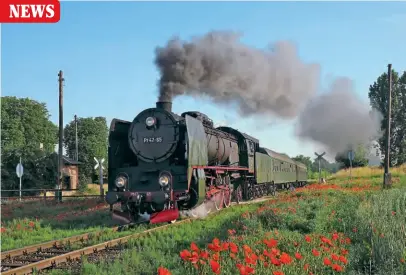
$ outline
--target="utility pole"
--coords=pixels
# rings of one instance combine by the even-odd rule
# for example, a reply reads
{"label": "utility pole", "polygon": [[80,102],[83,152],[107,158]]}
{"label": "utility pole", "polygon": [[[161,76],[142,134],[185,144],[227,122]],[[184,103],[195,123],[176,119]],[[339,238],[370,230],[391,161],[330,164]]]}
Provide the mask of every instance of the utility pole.
{"label": "utility pole", "polygon": [[77,121],[77,115],[74,116],[75,126],[75,146],[76,152],[75,157],[76,155],[76,161],[78,161],[78,136]]}
{"label": "utility pole", "polygon": [[64,83],[63,73],[61,69],[58,74],[59,90],[59,137],[58,158],[58,187],[59,191],[58,193],[59,201],[61,201],[62,189],[62,184],[63,176],[62,178],[63,172],[62,174],[63,164],[63,81]]}
{"label": "utility pole", "polygon": [[391,175],[389,170],[390,162],[390,136],[391,116],[391,112],[392,90],[392,64],[388,64],[388,105],[387,122],[386,137],[387,139],[385,157],[385,165],[384,178],[383,187],[390,187],[391,183]]}
{"label": "utility pole", "polygon": [[319,183],[321,183],[321,160],[322,158],[325,154],[325,152],[321,153],[323,154],[318,154],[315,152],[314,152],[317,157],[316,159],[318,160],[318,164],[319,176]]}

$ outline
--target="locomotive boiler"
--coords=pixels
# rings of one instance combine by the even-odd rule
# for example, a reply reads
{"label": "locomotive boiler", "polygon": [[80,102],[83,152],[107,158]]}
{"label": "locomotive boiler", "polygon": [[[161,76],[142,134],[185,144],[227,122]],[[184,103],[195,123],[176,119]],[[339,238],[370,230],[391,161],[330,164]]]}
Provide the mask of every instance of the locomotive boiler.
{"label": "locomotive boiler", "polygon": [[[145,221],[140,218],[145,213],[149,214],[149,223],[170,222],[177,220],[180,210],[190,210],[193,215],[198,207],[210,204],[217,209],[230,206],[233,199],[238,202],[244,199],[251,199],[275,192],[278,183],[285,188],[292,184],[303,184],[305,180],[299,170],[304,169],[303,165],[273,151],[260,147],[257,139],[230,127],[214,127],[213,121],[205,114],[194,111],[183,112],[180,116],[172,112],[172,102],[157,102],[156,107],[143,110],[136,116],[132,122],[113,119],[110,126],[108,156],[108,190],[105,201],[110,204],[113,217],[125,223]],[[121,211],[113,210],[113,204],[121,203]]]}

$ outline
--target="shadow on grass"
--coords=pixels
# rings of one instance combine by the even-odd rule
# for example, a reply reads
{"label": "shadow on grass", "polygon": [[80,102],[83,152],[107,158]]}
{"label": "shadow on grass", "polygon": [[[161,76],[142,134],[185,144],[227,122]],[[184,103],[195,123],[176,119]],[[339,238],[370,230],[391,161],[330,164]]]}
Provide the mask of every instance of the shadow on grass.
{"label": "shadow on grass", "polygon": [[71,213],[75,211],[83,211],[90,208],[94,207],[98,205],[107,205],[104,201],[97,198],[89,198],[85,199],[66,199],[65,201],[59,202],[54,200],[22,202],[15,202],[8,204],[4,204],[1,206],[2,220],[5,221],[9,221],[15,219],[39,219],[50,218],[54,217],[59,214],[66,213]]}
{"label": "shadow on grass", "polygon": [[54,219],[50,219],[42,220],[41,223],[45,226],[49,226],[53,229],[67,230],[70,229],[84,229],[98,227],[110,227],[118,225],[118,223],[113,221],[111,216],[108,210],[99,210],[99,211],[87,213],[88,214],[77,216],[72,216],[64,219],[60,221]]}

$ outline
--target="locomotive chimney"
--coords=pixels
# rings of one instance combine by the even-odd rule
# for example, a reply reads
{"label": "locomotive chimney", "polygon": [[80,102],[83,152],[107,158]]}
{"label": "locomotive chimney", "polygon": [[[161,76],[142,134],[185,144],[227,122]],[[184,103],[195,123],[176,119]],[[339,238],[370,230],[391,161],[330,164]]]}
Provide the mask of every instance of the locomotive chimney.
{"label": "locomotive chimney", "polygon": [[172,102],[168,101],[159,101],[157,102],[156,103],[156,108],[164,109],[165,110],[169,112],[172,112]]}

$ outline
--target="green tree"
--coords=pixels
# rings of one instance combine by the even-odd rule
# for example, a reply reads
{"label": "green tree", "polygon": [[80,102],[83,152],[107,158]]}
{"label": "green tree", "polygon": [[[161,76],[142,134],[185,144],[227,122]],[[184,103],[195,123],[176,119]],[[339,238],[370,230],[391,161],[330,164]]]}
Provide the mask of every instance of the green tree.
{"label": "green tree", "polygon": [[[392,96],[391,129],[390,137],[391,141],[390,153],[390,166],[400,165],[406,162],[406,81],[406,71],[402,75],[394,70],[392,70]],[[385,133],[387,128],[388,104],[388,77],[387,73],[383,73],[371,86],[370,84],[369,93],[370,105],[374,108],[380,111],[383,116],[381,123],[381,130]],[[384,134],[378,141],[382,153],[386,154],[386,149],[385,145],[387,141],[386,134]]]}
{"label": "green tree", "polygon": [[[15,172],[15,168],[21,155],[24,170],[24,174],[22,180],[23,189],[32,188],[53,188],[56,182],[55,175],[57,168],[49,164],[54,147],[57,141],[57,126],[52,123],[49,119],[50,116],[45,104],[31,99],[6,96],[1,98],[1,133],[2,137],[1,144],[2,148],[1,169],[2,189],[19,189],[19,182]],[[11,194],[4,194],[5,197]]]}
{"label": "green tree", "polygon": [[310,157],[307,157],[303,155],[298,155],[298,156],[291,158],[294,160],[302,163],[308,167],[308,168],[311,167],[312,162]]}
{"label": "green tree", "polygon": [[[57,169],[58,165],[56,153],[47,153],[41,150],[37,150],[30,155],[27,155],[21,160],[24,167],[24,173],[22,179],[22,189],[52,189],[55,187],[57,178]],[[15,172],[16,163],[19,163],[19,157],[17,153],[10,155],[7,162],[2,162],[1,172],[2,170],[2,189],[4,190],[8,189],[15,190],[19,190],[19,180]],[[5,191],[1,196],[11,196],[18,195],[18,192],[10,193]],[[24,195],[33,195],[40,192],[24,192]]]}
{"label": "green tree", "polygon": [[3,158],[8,156],[10,152],[16,153],[23,155],[30,155],[34,152],[39,149],[42,143],[44,152],[52,153],[57,142],[57,126],[49,120],[50,116],[45,103],[41,103],[27,98],[20,98],[7,96],[1,98],[1,130],[2,138],[1,142]]}
{"label": "green tree", "polygon": [[[367,151],[364,145],[358,145],[355,151],[355,154],[354,159],[352,162],[352,167],[363,167],[368,165],[368,159],[366,158],[367,152]],[[348,158],[348,152],[338,153],[335,158],[336,162],[340,163],[341,164],[345,167],[350,167],[350,162]]]}
{"label": "green tree", "polygon": [[[95,118],[90,117],[86,118],[77,118],[78,140],[78,161],[82,163],[79,167],[80,179],[80,184],[84,184],[84,181],[94,176],[94,165],[96,164],[93,157],[100,158],[104,158],[105,160],[104,165],[107,161],[108,131],[106,119],[103,117],[97,117]],[[76,146],[75,135],[75,122],[73,121],[66,125],[64,132],[64,144],[67,150],[68,157],[75,159]]]}

